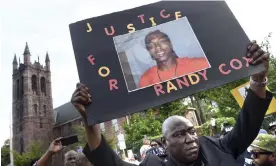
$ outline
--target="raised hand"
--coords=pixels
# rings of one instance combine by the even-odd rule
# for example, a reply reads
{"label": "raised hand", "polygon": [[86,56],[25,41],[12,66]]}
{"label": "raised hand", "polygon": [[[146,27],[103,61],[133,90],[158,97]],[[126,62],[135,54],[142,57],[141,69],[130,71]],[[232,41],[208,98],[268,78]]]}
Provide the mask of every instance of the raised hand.
{"label": "raised hand", "polygon": [[63,147],[60,140],[62,137],[55,139],[50,145],[48,149],[49,152],[54,154],[55,153],[59,152]]}
{"label": "raised hand", "polygon": [[253,80],[261,82],[264,81],[268,71],[269,65],[269,53],[268,53],[261,49],[259,45],[257,44],[255,40],[254,40],[248,45],[247,52],[247,57],[252,59],[248,62],[253,65],[254,65],[258,64],[263,63],[265,67],[265,70],[262,72],[256,74],[252,76],[252,78]]}
{"label": "raised hand", "polygon": [[71,102],[82,116],[86,121],[86,118],[85,105],[87,105],[91,103],[92,102],[90,92],[88,88],[84,85],[80,83],[77,83],[77,85],[76,89],[72,95]]}

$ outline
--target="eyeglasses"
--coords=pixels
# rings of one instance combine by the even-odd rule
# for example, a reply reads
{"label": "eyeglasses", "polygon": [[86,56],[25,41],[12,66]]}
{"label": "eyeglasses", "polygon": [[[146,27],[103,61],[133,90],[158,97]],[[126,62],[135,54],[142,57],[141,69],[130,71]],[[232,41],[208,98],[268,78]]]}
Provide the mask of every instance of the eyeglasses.
{"label": "eyeglasses", "polygon": [[260,157],[260,155],[268,155],[273,153],[271,152],[266,152],[268,151],[264,152],[261,152],[251,151],[252,157],[255,158],[255,159]]}

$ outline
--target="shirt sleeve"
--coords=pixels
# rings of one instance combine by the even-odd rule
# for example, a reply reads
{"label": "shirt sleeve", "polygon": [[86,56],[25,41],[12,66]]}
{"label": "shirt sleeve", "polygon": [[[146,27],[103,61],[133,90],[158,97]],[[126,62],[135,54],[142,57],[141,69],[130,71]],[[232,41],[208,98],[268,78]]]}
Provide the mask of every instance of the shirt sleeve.
{"label": "shirt sleeve", "polygon": [[108,145],[104,137],[102,136],[101,142],[99,146],[94,150],[91,151],[87,144],[83,150],[83,152],[89,161],[95,166],[136,166],[136,165],[128,163],[122,160]]}
{"label": "shirt sleeve", "polygon": [[248,94],[244,102],[244,104],[241,111],[239,116],[236,121],[235,127],[224,137],[220,140],[221,142],[221,146],[226,152],[230,153],[236,158],[246,150],[250,145],[256,137],[259,131],[263,121],[266,112],[272,99],[272,93],[268,91],[266,91],[266,98],[261,98],[254,93],[251,89],[249,89]]}

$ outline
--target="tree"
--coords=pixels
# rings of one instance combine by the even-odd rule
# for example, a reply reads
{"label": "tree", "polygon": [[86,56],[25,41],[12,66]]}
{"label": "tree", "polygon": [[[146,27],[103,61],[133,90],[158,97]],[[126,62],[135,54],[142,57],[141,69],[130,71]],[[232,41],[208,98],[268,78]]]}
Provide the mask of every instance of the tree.
{"label": "tree", "polygon": [[[233,117],[220,117],[222,118],[217,118],[216,121],[216,127],[214,132],[217,133],[221,134],[221,125],[227,122],[228,123],[232,125],[233,126],[234,126],[236,121],[235,120]],[[211,127],[210,121],[208,121],[202,125],[201,125],[200,129],[201,127],[201,131],[202,133],[200,134],[206,135],[204,136],[210,135],[210,125]]]}
{"label": "tree", "polygon": [[158,120],[162,123],[164,120],[170,116],[174,115],[178,115],[182,116],[185,115],[186,111],[186,107],[188,107],[183,104],[183,99],[179,99],[172,102],[163,104],[163,105],[152,108],[157,116],[156,115],[157,120]]}
{"label": "tree", "polygon": [[1,148],[1,165],[4,166],[9,164],[10,162],[10,141],[8,138],[4,143],[4,144]]}
{"label": "tree", "polygon": [[[78,149],[76,148],[80,146],[84,148],[87,143],[87,139],[84,126],[78,125],[74,126],[73,125],[73,129],[78,136],[78,138],[79,142],[69,146],[69,148],[74,149]],[[112,149],[115,149],[116,145],[115,140],[114,138],[110,138],[106,140],[109,145]],[[106,133],[102,132],[102,134],[103,134],[106,139]]]}
{"label": "tree", "polygon": [[213,101],[215,101],[218,105],[219,112],[218,112],[217,116],[220,117],[232,117],[236,118],[238,116],[240,109],[240,108],[237,102],[234,98],[231,93],[231,90],[242,84],[246,83],[248,80],[248,78],[244,78],[222,86],[217,88],[211,89],[204,92],[200,92],[199,94],[199,98],[202,99],[206,98],[207,99]]}
{"label": "tree", "polygon": [[18,154],[20,153],[14,151],[13,154],[14,158],[14,162],[15,166],[24,166],[29,165],[32,160],[35,159],[39,158],[43,155],[44,151],[42,151],[42,147],[40,143],[41,142],[36,141],[32,141],[34,142],[31,142],[27,151],[21,154]]}
{"label": "tree", "polygon": [[269,90],[275,94],[276,94],[276,58],[275,56],[271,56],[270,65],[268,76],[269,83],[268,86]]}
{"label": "tree", "polygon": [[126,135],[126,141],[127,149],[131,149],[135,152],[138,152],[140,148],[142,145],[142,139],[143,139],[145,135],[150,137],[153,136],[160,135],[161,133],[161,128],[162,124],[158,118],[156,116],[155,111],[151,110],[149,110],[144,114],[137,113],[133,115],[132,114],[129,125],[125,124],[123,125]]}
{"label": "tree", "polygon": [[[269,82],[268,87],[270,90],[271,91],[275,94],[276,92],[276,57],[272,55],[270,55],[271,57],[269,65],[270,65],[268,76],[268,78]],[[266,51],[270,53],[271,53],[271,48],[270,39],[272,35],[272,33],[269,33],[267,37],[265,37],[265,39],[262,43],[261,45],[265,50]]]}

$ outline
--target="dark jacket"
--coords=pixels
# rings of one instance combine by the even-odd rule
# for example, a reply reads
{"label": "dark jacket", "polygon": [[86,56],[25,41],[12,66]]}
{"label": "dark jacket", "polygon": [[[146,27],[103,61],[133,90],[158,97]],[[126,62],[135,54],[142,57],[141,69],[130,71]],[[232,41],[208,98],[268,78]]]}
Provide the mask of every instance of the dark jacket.
{"label": "dark jacket", "polygon": [[[245,100],[244,105],[233,130],[229,132],[226,136],[220,139],[209,137],[204,136],[199,138],[200,152],[199,156],[200,162],[198,160],[196,165],[205,166],[235,166],[236,162],[235,160],[239,155],[243,153],[256,137],[259,131],[266,112],[268,108],[272,98],[272,94],[268,91],[265,99],[259,97],[255,95],[253,91],[249,90],[248,94]],[[103,138],[101,143],[97,149],[92,151],[91,152],[87,144],[83,151],[86,156],[93,165],[97,166],[133,166],[133,164],[126,163],[119,158],[107,144],[104,138]],[[177,166],[177,165],[170,156],[166,162],[160,160],[156,155],[148,154],[140,165],[141,166]]]}

